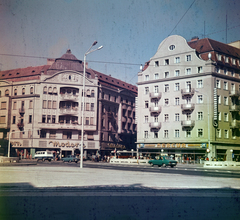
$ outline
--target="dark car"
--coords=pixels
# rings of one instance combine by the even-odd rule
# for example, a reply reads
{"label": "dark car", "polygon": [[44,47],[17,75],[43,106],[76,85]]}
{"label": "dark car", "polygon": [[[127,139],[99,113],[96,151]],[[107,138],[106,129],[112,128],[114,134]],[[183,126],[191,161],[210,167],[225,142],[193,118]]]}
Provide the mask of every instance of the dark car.
{"label": "dark car", "polygon": [[170,157],[164,156],[160,156],[162,157],[158,157],[160,158],[158,159],[149,160],[148,162],[151,166],[158,165],[159,167],[164,166],[169,166],[173,167],[177,165],[177,161],[174,160]]}
{"label": "dark car", "polygon": [[63,162],[71,162],[69,163],[73,162],[77,163],[80,159],[78,158],[74,155],[69,155],[61,159]]}

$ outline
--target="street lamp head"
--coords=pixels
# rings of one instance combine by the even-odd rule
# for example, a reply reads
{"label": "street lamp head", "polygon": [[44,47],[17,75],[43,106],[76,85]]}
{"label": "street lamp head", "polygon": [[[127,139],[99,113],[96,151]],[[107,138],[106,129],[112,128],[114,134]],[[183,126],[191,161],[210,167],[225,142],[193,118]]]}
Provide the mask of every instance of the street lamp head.
{"label": "street lamp head", "polygon": [[96,49],[99,50],[103,48],[103,46],[100,46],[100,47]]}
{"label": "street lamp head", "polygon": [[93,41],[95,42],[91,45],[94,46],[97,44],[97,41]]}

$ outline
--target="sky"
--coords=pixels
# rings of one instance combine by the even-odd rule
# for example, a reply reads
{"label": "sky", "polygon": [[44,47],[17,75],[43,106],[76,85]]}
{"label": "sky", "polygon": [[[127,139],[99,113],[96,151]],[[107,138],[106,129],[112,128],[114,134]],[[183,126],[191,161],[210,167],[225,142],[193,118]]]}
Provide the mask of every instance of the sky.
{"label": "sky", "polygon": [[202,38],[207,37],[225,43],[229,43],[240,39],[240,0],[234,0],[114,0],[4,0],[0,0],[0,70],[6,70],[47,64],[47,58],[60,58],[69,48],[78,59],[83,60],[84,55],[95,40],[99,42],[94,49],[102,45],[102,49],[87,55],[88,67],[132,84],[136,84],[140,65],[146,62],[155,54],[160,43],[170,35],[181,35],[188,41],[195,36]]}

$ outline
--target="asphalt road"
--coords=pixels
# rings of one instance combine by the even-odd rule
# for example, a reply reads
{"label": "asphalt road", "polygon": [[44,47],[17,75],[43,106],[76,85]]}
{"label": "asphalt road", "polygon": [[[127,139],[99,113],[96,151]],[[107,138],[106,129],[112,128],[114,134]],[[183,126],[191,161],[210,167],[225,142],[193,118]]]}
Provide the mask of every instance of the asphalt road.
{"label": "asphalt road", "polygon": [[183,165],[179,164],[176,168],[165,168],[151,167],[143,165],[139,166],[134,165],[130,166],[114,165],[106,163],[97,163],[85,162],[83,170],[79,168],[79,164],[71,163],[51,162],[40,162],[35,165],[29,166],[0,167],[0,220],[39,219],[97,219],[112,220],[119,219],[123,220],[128,219],[220,219],[238,219],[240,216],[240,174],[239,170],[232,170],[206,169],[197,165]]}

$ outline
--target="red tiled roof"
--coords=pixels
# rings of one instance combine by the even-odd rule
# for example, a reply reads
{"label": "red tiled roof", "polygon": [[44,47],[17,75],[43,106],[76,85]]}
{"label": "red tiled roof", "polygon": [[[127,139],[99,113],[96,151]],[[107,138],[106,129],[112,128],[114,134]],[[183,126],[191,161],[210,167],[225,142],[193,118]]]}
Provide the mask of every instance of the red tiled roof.
{"label": "red tiled roof", "polygon": [[23,81],[27,80],[38,79],[39,78],[41,74],[46,74],[47,69],[51,66],[49,65],[45,65],[41,66],[31,67],[21,68],[10,70],[0,71],[0,78],[1,80],[5,80],[5,79],[9,81]]}
{"label": "red tiled roof", "polygon": [[99,79],[100,84],[113,88],[116,88],[129,90],[137,94],[137,86],[135,86],[131,84],[127,83],[115,78],[105,74],[99,72],[94,70],[90,69],[91,70],[98,76],[98,81]]}

